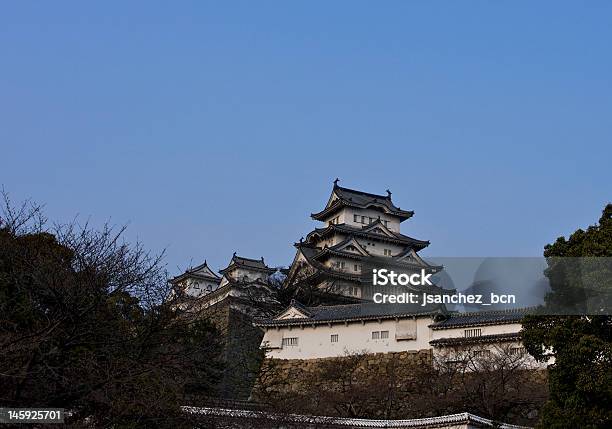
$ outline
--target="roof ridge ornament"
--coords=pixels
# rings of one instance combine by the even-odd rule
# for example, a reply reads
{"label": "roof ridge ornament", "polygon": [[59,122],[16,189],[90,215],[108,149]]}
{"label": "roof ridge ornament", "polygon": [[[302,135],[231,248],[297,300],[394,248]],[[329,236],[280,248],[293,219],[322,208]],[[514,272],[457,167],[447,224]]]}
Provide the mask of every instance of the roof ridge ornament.
{"label": "roof ridge ornament", "polygon": [[339,178],[337,178],[332,182],[334,183],[334,187],[338,187]]}
{"label": "roof ridge ornament", "polygon": [[388,189],[386,189],[387,197],[389,199],[391,199],[392,192]]}

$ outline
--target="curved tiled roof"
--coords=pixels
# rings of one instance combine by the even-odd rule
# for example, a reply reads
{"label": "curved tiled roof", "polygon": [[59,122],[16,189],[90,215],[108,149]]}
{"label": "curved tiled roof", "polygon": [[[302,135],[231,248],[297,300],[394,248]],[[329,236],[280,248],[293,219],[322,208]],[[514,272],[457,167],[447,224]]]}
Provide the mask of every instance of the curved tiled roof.
{"label": "curved tiled roof", "polygon": [[474,344],[485,343],[495,343],[507,341],[517,341],[521,339],[520,333],[516,332],[514,333],[509,333],[486,335],[471,337],[452,337],[436,339],[429,342],[430,345],[435,346],[449,346]]}
{"label": "curved tiled roof", "polygon": [[[185,279],[189,278],[193,278],[203,280],[211,281],[217,283],[221,282],[221,278],[208,267],[206,259],[203,263],[193,268],[187,270],[183,273],[170,279],[169,282],[175,284]],[[202,274],[198,272],[203,270],[211,274]]]}
{"label": "curved tiled roof", "polygon": [[332,428],[337,427],[360,428],[388,428],[405,429],[409,428],[422,429],[465,426],[472,428],[526,429],[530,429],[529,427],[500,423],[466,412],[455,414],[415,419],[392,420],[333,417],[275,413],[240,409],[182,406],[181,411],[195,415],[215,416],[240,419],[249,419],[276,420],[284,425],[291,421],[302,425],[307,424],[313,427],[325,427]]}
{"label": "curved tiled roof", "polygon": [[331,224],[326,227],[321,228],[317,228],[310,232],[306,237],[306,241],[309,241],[315,235],[325,236],[332,232],[337,232],[367,238],[378,241],[386,241],[404,245],[410,246],[416,250],[420,250],[430,245],[430,242],[413,238],[397,232],[392,232],[391,236],[376,233],[364,230],[364,228],[352,227],[345,224]]}
{"label": "curved tiled roof", "polygon": [[265,263],[263,257],[260,259],[254,259],[237,256],[236,253],[234,253],[229,265],[225,268],[219,271],[219,272],[223,274],[227,272],[230,268],[237,267],[244,267],[248,269],[267,272],[271,273],[276,270],[268,267]]}
{"label": "curved tiled roof", "polygon": [[[379,256],[364,257],[361,261],[367,265],[363,267],[362,272],[357,274],[345,271],[337,270],[326,266],[322,263],[318,261],[318,258],[327,253],[330,248],[325,249],[321,249],[310,244],[301,242],[294,244],[302,253],[310,265],[318,271],[310,277],[318,276],[329,277],[358,282],[364,284],[372,284],[369,266],[373,268],[377,266],[377,262],[382,266],[387,266],[391,267],[396,266],[401,268],[411,264],[406,264],[387,257]],[[420,285],[418,286],[406,285],[406,291],[423,292],[436,295],[454,293],[455,289],[451,290],[445,289],[436,285]],[[414,268],[426,268],[424,267],[415,265]],[[348,256],[345,253],[340,256]]]}
{"label": "curved tiled roof", "polygon": [[429,326],[434,330],[446,329],[473,326],[482,326],[494,324],[500,324],[517,323],[521,321],[524,316],[531,313],[534,309],[532,308],[520,308],[516,309],[499,310],[451,314],[444,320],[439,321]]}
{"label": "curved tiled roof", "polygon": [[291,325],[320,324],[360,320],[373,320],[412,316],[420,316],[442,314],[446,311],[444,306],[436,304],[429,304],[425,306],[418,304],[387,304],[363,303],[361,304],[354,304],[327,306],[308,307],[300,306],[295,308],[304,308],[310,315],[310,317],[275,320],[271,319],[260,320],[255,323],[258,326],[274,326]]}
{"label": "curved tiled roof", "polygon": [[393,204],[390,193],[386,196],[368,193],[338,186],[335,184],[333,190],[338,199],[328,207],[317,213],[310,214],[314,220],[324,220],[340,208],[345,207],[366,208],[374,206],[382,209],[386,212],[399,217],[403,221],[413,216],[414,212],[403,210]]}

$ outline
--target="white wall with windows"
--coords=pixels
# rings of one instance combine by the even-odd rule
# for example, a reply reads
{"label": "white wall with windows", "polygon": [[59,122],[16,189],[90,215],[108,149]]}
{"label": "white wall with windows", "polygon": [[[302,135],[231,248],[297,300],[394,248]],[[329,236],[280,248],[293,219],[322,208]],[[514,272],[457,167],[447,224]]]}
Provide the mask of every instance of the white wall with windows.
{"label": "white wall with windows", "polygon": [[[428,316],[413,318],[405,318],[368,321],[359,321],[314,325],[267,327],[262,343],[262,348],[266,349],[266,356],[270,358],[287,359],[310,359],[340,356],[356,352],[381,353],[406,351],[433,350],[434,355],[445,352],[444,348],[432,347],[429,342],[435,339],[448,338],[473,338],[481,336],[521,332],[521,323],[516,323],[434,330],[429,327],[434,321]],[[524,348],[520,342],[516,342],[511,345],[511,353],[524,353]],[[496,346],[494,342],[477,347],[480,352],[487,353],[486,349],[494,350]]]}
{"label": "white wall with windows", "polygon": [[[347,353],[366,351],[372,353],[398,352],[400,351],[429,349],[430,333],[428,326],[433,321],[429,316],[410,320],[414,327],[414,335],[408,336],[404,334],[405,328],[403,320],[387,319],[388,320],[342,323],[286,327],[272,327],[267,329],[262,342],[262,347],[267,349],[266,355],[270,358],[289,359],[308,359],[341,356]],[[293,337],[297,340],[287,340]]]}

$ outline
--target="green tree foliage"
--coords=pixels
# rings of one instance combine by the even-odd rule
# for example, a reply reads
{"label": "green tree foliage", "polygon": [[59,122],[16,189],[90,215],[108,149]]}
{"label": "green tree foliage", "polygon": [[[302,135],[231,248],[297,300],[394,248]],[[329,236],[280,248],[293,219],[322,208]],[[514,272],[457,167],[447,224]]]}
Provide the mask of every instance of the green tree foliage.
{"label": "green tree foliage", "polygon": [[[612,317],[603,315],[589,316],[532,316],[523,322],[523,337],[526,348],[537,360],[545,361],[550,355],[555,358],[554,364],[549,366],[549,380],[550,398],[543,409],[540,424],[541,428],[606,428],[612,426]],[[556,311],[560,309],[586,310],[593,314],[592,310],[601,309],[602,297],[609,296],[612,278],[606,260],[589,257],[612,257],[612,204],[607,204],[597,226],[590,226],[586,231],[578,230],[567,239],[560,236],[553,245],[546,245],[544,255],[550,264],[546,274],[550,281],[552,291],[546,298],[547,307]],[[585,270],[584,261],[572,258],[586,258],[588,266]]]}
{"label": "green tree foliage", "polygon": [[151,256],[138,245],[131,246],[122,241],[121,232],[106,226],[100,231],[74,225],[58,227],[52,231],[46,230],[38,207],[33,206],[14,209],[8,204],[0,221],[0,406],[21,407],[60,407],[72,411],[69,423],[76,426],[117,427],[192,427],[180,410],[185,395],[213,395],[219,378],[221,345],[215,327],[203,320],[187,320],[182,317],[172,299],[160,259]]}

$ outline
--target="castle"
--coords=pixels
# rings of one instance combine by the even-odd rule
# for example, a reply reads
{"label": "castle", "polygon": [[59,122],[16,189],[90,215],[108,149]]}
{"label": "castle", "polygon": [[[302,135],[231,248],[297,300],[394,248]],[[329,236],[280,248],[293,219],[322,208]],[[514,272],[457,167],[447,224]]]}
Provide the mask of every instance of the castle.
{"label": "castle", "polygon": [[[305,238],[294,244],[297,250],[285,283],[286,287],[307,285],[321,291],[371,301],[374,290],[371,283],[371,266],[392,267],[396,272],[413,273],[424,270],[430,273],[437,273],[442,267],[429,265],[417,253],[429,245],[429,241],[419,240],[400,233],[400,224],[413,216],[414,212],[403,210],[393,203],[390,191],[384,196],[341,187],[336,179],[330,196],[323,210],[312,214],[310,218],[324,223],[323,227],[314,229]],[[440,288],[433,287],[427,292],[434,293],[444,293]]]}
{"label": "castle", "polygon": [[[316,228],[295,244],[296,254],[289,269],[280,271],[267,266],[263,259],[248,259],[234,254],[228,266],[217,275],[205,263],[174,278],[170,281],[198,303],[198,310],[210,308],[224,303],[234,310],[250,317],[250,324],[261,330],[261,347],[269,358],[288,359],[311,359],[341,356],[357,350],[379,353],[430,351],[435,357],[450,356],[450,351],[463,350],[484,356],[503,346],[510,354],[523,355],[524,351],[520,341],[521,319],[529,310],[522,309],[465,313],[452,312],[441,304],[377,304],[371,301],[376,289],[371,280],[371,267],[389,267],[398,272],[409,273],[423,272],[438,273],[443,267],[430,264],[417,254],[430,243],[400,233],[400,224],[411,218],[415,212],[401,209],[393,203],[390,190],[384,195],[372,194],[339,186],[336,178],[326,205],[321,211],[311,214],[311,218],[324,223],[324,227]],[[282,309],[278,300],[279,292],[288,292],[298,298],[305,287],[322,296],[339,298],[340,302],[332,300],[333,305],[304,305],[295,299]],[[453,293],[434,284],[429,286],[396,286],[397,291],[425,292],[431,294],[448,294]]]}

